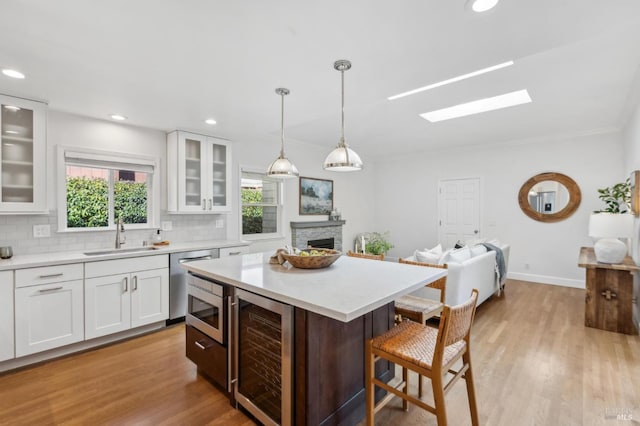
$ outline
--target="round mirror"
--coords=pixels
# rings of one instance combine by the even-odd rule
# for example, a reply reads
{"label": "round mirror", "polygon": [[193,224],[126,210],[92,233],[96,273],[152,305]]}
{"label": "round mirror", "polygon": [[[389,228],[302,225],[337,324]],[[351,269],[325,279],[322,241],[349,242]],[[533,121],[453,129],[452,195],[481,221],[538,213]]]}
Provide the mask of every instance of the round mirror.
{"label": "round mirror", "polygon": [[523,184],[519,192],[518,198],[519,204],[523,212],[532,219],[543,222],[554,222],[562,220],[572,215],[578,207],[581,201],[581,193],[577,183],[567,176],[559,173],[541,173],[531,178]]}

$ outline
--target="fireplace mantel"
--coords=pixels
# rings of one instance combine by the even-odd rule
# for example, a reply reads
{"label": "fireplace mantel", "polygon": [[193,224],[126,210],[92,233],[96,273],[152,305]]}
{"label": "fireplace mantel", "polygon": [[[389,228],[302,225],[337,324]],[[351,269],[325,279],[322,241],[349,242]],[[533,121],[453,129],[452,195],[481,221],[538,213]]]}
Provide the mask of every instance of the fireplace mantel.
{"label": "fireplace mantel", "polygon": [[344,220],[339,220],[337,221],[316,221],[294,222],[290,222],[290,226],[294,229],[299,228],[308,228],[325,227],[338,226],[342,226],[347,222]]}

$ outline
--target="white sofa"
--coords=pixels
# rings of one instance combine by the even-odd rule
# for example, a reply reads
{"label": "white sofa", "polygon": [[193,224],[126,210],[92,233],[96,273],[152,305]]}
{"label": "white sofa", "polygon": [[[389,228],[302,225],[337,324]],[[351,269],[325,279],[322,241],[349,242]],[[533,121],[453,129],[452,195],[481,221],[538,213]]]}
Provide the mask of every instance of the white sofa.
{"label": "white sofa", "polygon": [[[445,258],[439,263],[447,263],[448,269],[445,304],[452,306],[459,304],[468,299],[474,287],[479,290],[478,301],[479,305],[500,289],[496,273],[496,251],[490,251],[471,255],[468,259],[459,262],[451,259],[460,256],[451,256],[451,253],[445,254]],[[438,290],[425,287],[412,293],[417,296],[435,299],[439,299]],[[502,250],[505,263],[505,276],[508,264],[510,245],[490,242]],[[415,255],[406,259],[417,260]],[[475,253],[483,250],[476,249]]]}

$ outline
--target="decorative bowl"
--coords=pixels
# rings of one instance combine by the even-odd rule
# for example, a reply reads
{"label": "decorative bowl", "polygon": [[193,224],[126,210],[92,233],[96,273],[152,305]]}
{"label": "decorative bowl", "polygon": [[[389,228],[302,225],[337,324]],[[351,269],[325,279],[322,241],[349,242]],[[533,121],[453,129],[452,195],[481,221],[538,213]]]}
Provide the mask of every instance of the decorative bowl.
{"label": "decorative bowl", "polygon": [[302,252],[310,253],[313,251],[326,253],[321,255],[315,255],[311,254],[307,256],[296,254],[281,254],[293,267],[304,269],[318,269],[327,267],[334,263],[341,255],[341,252],[333,249],[311,248],[302,250]]}

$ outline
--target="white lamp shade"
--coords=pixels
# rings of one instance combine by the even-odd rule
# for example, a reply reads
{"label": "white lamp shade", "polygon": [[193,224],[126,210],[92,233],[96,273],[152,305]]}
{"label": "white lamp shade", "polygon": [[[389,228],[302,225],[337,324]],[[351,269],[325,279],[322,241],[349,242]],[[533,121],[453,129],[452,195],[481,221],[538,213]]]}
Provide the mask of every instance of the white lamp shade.
{"label": "white lamp shade", "polygon": [[363,165],[362,161],[357,153],[347,146],[345,145],[339,145],[332,151],[329,154],[326,158],[323,164],[323,168],[327,170],[342,172],[354,171],[358,171],[362,169]]}
{"label": "white lamp shade", "polygon": [[294,178],[299,176],[299,172],[295,165],[286,158],[278,158],[270,165],[267,171],[267,175],[276,177],[285,178]]}
{"label": "white lamp shade", "polygon": [[633,220],[634,216],[630,214],[602,213],[595,213],[590,216],[589,225],[589,236],[593,238],[631,238],[633,235]]}

